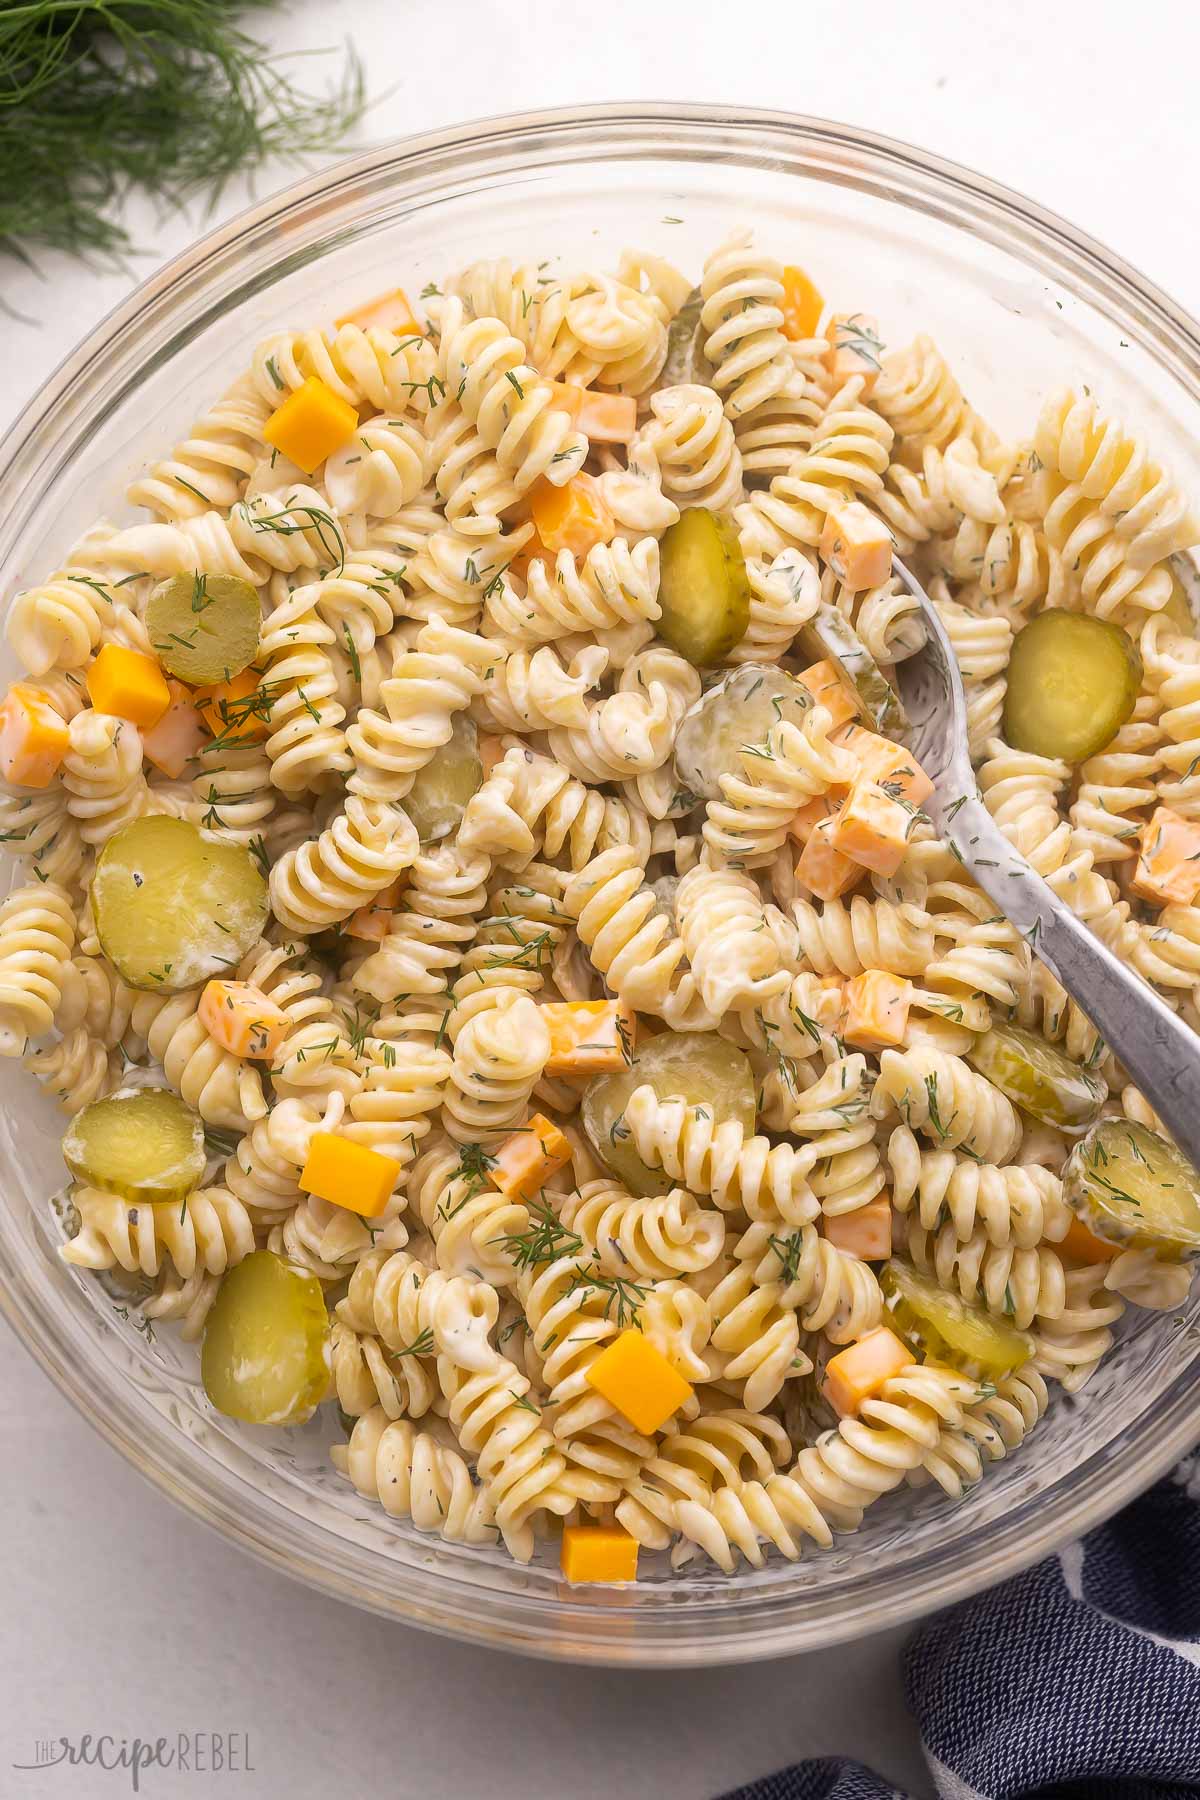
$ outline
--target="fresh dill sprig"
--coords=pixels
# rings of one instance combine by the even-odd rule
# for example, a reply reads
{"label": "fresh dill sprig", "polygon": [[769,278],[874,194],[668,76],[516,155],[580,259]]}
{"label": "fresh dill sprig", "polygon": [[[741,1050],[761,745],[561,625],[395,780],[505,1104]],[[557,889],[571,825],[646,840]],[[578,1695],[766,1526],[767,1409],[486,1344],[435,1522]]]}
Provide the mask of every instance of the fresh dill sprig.
{"label": "fresh dill sprig", "polygon": [[233,175],[273,158],[324,153],[343,145],[364,110],[363,71],[350,50],[336,86],[324,96],[306,93],[238,22],[243,0],[75,0],[66,8],[55,0],[0,6],[0,250],[28,262],[38,248],[119,259],[135,247],[114,213],[128,190],[137,185],[171,206],[204,192],[215,202]]}

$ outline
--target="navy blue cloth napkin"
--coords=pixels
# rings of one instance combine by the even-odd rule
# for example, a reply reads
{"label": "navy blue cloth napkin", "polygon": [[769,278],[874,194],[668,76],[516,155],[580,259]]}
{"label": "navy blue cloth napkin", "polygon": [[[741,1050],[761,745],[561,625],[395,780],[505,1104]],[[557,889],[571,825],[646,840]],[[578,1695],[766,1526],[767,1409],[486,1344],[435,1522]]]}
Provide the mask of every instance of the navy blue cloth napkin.
{"label": "navy blue cloth napkin", "polygon": [[[906,1692],[938,1792],[946,1800],[1168,1800],[1200,1795],[1200,1456],[1194,1456],[1105,1525],[1022,1575],[939,1616],[918,1630],[905,1655]],[[802,1762],[736,1791],[725,1800],[907,1800],[902,1792],[858,1763],[841,1758]]]}

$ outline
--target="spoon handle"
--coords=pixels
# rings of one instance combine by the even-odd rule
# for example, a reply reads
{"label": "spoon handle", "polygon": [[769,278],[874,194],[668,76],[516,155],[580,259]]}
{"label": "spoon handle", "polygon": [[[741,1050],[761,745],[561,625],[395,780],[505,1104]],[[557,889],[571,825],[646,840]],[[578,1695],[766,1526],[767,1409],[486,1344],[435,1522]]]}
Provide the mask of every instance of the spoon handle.
{"label": "spoon handle", "polygon": [[980,887],[984,889],[1092,1022],[1138,1086],[1145,1093],[1188,1160],[1200,1168],[1200,1057],[1196,1034],[1135,974],[1124,965],[1076,917],[1008,841],[978,796],[959,803],[944,821],[944,833]]}

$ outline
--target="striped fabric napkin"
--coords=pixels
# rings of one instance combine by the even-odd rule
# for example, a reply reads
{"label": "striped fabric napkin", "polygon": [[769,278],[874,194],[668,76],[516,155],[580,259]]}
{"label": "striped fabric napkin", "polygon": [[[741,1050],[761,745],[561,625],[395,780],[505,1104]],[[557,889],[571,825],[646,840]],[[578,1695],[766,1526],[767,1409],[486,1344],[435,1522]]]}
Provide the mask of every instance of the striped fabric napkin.
{"label": "striped fabric napkin", "polygon": [[[930,1621],[913,1638],[906,1655],[907,1695],[938,1792],[946,1800],[1169,1800],[1200,1795],[1200,1453],[1109,1522],[1024,1574]],[[898,1789],[849,1758],[798,1763],[727,1796],[725,1800],[909,1800]]]}

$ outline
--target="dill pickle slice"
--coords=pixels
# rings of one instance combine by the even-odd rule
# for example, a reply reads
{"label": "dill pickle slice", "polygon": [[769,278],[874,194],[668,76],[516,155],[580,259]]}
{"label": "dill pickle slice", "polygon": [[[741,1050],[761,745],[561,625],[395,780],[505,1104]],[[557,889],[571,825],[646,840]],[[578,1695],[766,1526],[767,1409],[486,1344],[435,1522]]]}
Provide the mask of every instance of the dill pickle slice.
{"label": "dill pickle slice", "polygon": [[155,587],[146,605],[145,624],[154,649],[165,670],[189,684],[210,684],[229,680],[250,664],[258,652],[262,611],[257,590],[245,579],[221,574],[187,573],[172,576]]}
{"label": "dill pickle slice", "polygon": [[750,588],[744,559],[734,527],[707,508],[697,507],[685,510],[661,538],[659,600],[662,613],[656,625],[661,638],[698,669],[721,662],[745,635],[749,621]]}
{"label": "dill pickle slice", "polygon": [[1102,1077],[1075,1062],[1035,1032],[1007,1023],[997,1023],[965,1052],[968,1060],[996,1087],[1014,1103],[1039,1120],[1075,1135],[1094,1123],[1109,1092]]}
{"label": "dill pickle slice", "polygon": [[404,808],[417,830],[421,844],[426,845],[444,838],[456,829],[471,798],[482,784],[483,771],[478,749],[478,733],[475,723],[462,711],[453,718],[451,737],[417,773],[411,789],[403,801]]}
{"label": "dill pickle slice", "polygon": [[207,1160],[201,1119],[179,1096],[165,1088],[126,1089],[85,1106],[73,1119],[62,1141],[62,1154],[68,1168],[79,1181],[132,1202],[179,1201],[195,1189],[203,1177]]}
{"label": "dill pickle slice", "polygon": [[1073,1149],[1063,1171],[1063,1199],[1094,1235],[1112,1244],[1150,1250],[1170,1261],[1200,1255],[1200,1176],[1172,1143],[1145,1127],[1124,1119],[1110,1118],[1099,1122]]}
{"label": "dill pickle slice", "polygon": [[658,384],[662,387],[695,383],[711,385],[714,370],[703,352],[704,335],[700,321],[703,299],[700,287],[692,289],[668,328],[667,353]]}
{"label": "dill pickle slice", "polygon": [[102,849],[91,886],[91,903],[100,945],[127,983],[142,990],[179,992],[211,977],[228,973],[261,938],[268,915],[268,886],[250,851],[239,844],[211,839],[192,823],[164,816],[146,816],[117,831]]}
{"label": "dill pickle slice", "polygon": [[1142,661],[1136,646],[1120,627],[1090,615],[1051,609],[1038,614],[1016,634],[1011,648],[1003,722],[1004,738],[1013,748],[1077,765],[1103,750],[1133,713],[1142,678]]}
{"label": "dill pickle slice", "polygon": [[756,1113],[755,1083],[750,1062],[744,1053],[715,1033],[678,1033],[666,1031],[640,1045],[629,1068],[594,1079],[582,1094],[582,1117],[585,1130],[598,1155],[635,1196],[667,1193],[675,1184],[662,1170],[649,1167],[636,1151],[623,1120],[624,1107],[635,1088],[648,1083],[662,1100],[680,1096],[691,1105],[709,1106],[716,1122],[733,1117],[742,1123],[748,1135],[754,1132]]}
{"label": "dill pickle slice", "polygon": [[738,752],[745,746],[762,743],[771,727],[783,719],[799,726],[813,703],[808,691],[784,672],[767,664],[743,663],[702,694],[681,721],[674,746],[675,773],[682,787],[702,799],[722,799],[721,775],[742,773]]}
{"label": "dill pickle slice", "polygon": [[917,1350],[922,1360],[946,1366],[974,1379],[1000,1379],[1020,1367],[1033,1355],[1034,1342],[1027,1333],[939,1286],[934,1278],[926,1275],[899,1259],[893,1258],[878,1276],[892,1321],[899,1335]]}
{"label": "dill pickle slice", "polygon": [[813,661],[829,660],[841,676],[857,706],[871,728],[882,735],[895,736],[908,728],[909,721],[899,697],[854,629],[836,608],[823,603],[811,620],[801,627],[798,640]]}
{"label": "dill pickle slice", "polygon": [[312,1273],[295,1267],[267,1250],[254,1252],[225,1274],[205,1326],[201,1358],[202,1381],[208,1398],[222,1414],[251,1424],[288,1426],[303,1423],[327,1394],[329,1379],[329,1320],[320,1283]]}

